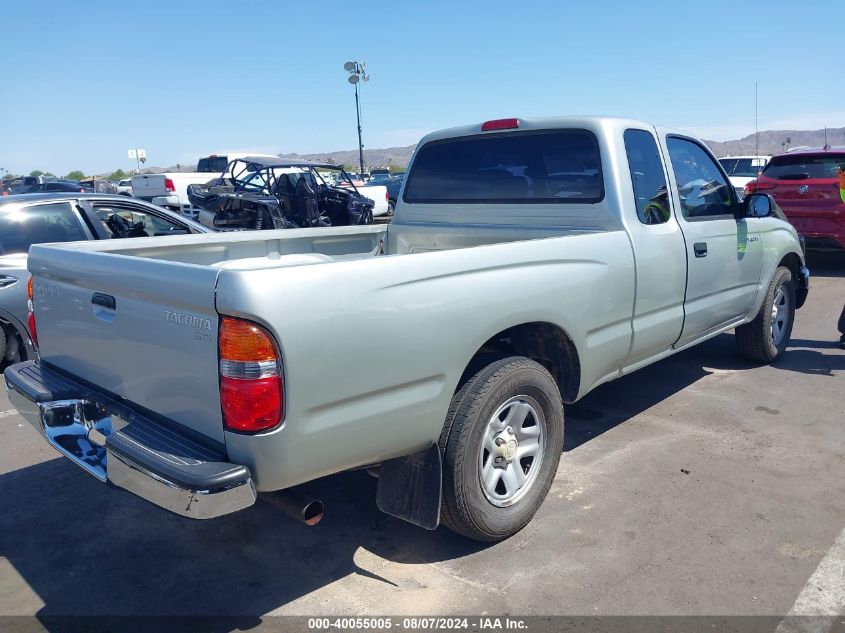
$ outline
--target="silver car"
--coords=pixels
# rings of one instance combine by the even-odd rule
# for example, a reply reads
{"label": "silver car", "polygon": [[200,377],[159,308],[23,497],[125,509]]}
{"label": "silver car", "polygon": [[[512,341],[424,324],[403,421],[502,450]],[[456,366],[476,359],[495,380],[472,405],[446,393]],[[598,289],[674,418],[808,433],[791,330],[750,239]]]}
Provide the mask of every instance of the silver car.
{"label": "silver car", "polygon": [[27,319],[27,254],[30,246],[35,243],[60,242],[201,233],[210,232],[205,227],[159,207],[123,196],[96,194],[61,193],[15,195],[0,198],[0,328],[0,361],[16,362],[35,357]]}

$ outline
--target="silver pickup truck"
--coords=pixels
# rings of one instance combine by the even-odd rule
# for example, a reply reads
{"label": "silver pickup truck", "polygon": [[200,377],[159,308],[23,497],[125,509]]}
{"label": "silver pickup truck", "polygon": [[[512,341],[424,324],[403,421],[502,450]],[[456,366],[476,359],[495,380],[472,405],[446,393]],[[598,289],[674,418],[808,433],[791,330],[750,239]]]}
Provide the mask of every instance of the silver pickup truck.
{"label": "silver pickup truck", "polygon": [[564,439],[564,407],[599,385],[734,328],[740,353],[763,364],[779,358],[788,342],[796,309],[806,300],[809,279],[800,238],[769,196],[755,193],[741,202],[713,154],[693,138],[630,119],[593,118],[499,119],[427,135],[416,149],[391,225],[251,232],[33,246],[28,256],[39,360],[9,367],[4,376],[13,405],[64,455],[96,477],[188,518],[210,518],[246,508],[263,494],[311,523],[320,513],[289,491],[304,482],[349,469],[378,467],[377,505],[384,511],[430,529],[441,523],[470,538],[490,541],[509,537],[528,523],[542,502],[559,467]]}

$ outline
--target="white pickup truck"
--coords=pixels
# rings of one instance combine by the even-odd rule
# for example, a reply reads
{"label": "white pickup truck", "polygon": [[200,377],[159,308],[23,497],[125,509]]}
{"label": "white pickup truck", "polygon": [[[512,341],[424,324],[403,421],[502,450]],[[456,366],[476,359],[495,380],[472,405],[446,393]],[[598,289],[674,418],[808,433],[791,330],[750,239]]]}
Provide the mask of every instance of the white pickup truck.
{"label": "white pickup truck", "polygon": [[[489,541],[505,538],[524,527],[539,508],[558,470],[564,439],[563,408],[598,386],[733,328],[740,353],[762,364],[779,358],[789,341],[796,309],[807,299],[809,277],[799,236],[768,195],[752,194],[740,203],[722,168],[700,140],[630,119],[590,118],[502,119],[429,134],[417,146],[391,225],[249,232],[33,246],[28,258],[32,279],[32,326],[41,359],[12,366],[4,374],[11,402],[57,450],[93,475],[185,517],[210,518],[248,507],[262,494],[308,524],[319,519],[320,506],[291,492],[298,484],[344,470],[379,466],[378,505],[384,511],[430,529],[441,523],[470,538]],[[101,503],[119,502],[105,487]]]}
{"label": "white pickup truck", "polygon": [[177,212],[196,220],[199,210],[192,206],[188,197],[187,189],[190,184],[203,184],[220,175],[231,160],[248,156],[256,156],[276,158],[272,155],[265,154],[237,153],[221,154],[215,154],[199,159],[196,172],[167,172],[156,174],[139,174],[132,177],[131,182],[132,196]]}

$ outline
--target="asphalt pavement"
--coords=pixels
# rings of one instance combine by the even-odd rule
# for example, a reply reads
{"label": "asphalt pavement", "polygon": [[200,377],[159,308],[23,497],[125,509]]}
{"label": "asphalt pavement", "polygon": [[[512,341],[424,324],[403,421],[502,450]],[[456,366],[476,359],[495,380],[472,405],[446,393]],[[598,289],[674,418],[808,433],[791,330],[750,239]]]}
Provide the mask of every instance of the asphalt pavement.
{"label": "asphalt pavement", "polygon": [[54,452],[12,409],[4,392],[0,401],[0,615],[229,614],[243,619],[239,629],[255,625],[264,614],[362,614],[781,615],[806,609],[801,597],[824,601],[827,610],[845,610],[841,537],[845,521],[845,353],[837,347],[836,321],[845,299],[845,258],[811,259],[815,274],[807,304],[798,314],[792,342],[784,356],[771,366],[755,366],[737,355],[732,334],[726,334],[602,387],[566,410],[567,438],[560,468],[547,500],[532,523],[515,537],[493,546],[470,542],[442,528],[429,533],[380,513],[375,506],[375,480],[363,472],[344,473],[307,485],[309,492],[325,501],[326,517],[316,528],[299,525],[266,503],[215,521],[193,522],[162,511],[129,494],[106,487]]}

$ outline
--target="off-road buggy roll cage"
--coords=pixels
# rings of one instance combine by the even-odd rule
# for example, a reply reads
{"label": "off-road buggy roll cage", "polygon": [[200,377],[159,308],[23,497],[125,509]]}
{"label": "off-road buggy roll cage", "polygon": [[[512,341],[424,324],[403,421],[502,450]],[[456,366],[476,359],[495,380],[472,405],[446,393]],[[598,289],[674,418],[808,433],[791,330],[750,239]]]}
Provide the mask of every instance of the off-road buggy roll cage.
{"label": "off-road buggy roll cage", "polygon": [[[231,161],[221,176],[203,185],[189,185],[188,194],[192,205],[201,208],[200,223],[222,230],[321,227],[369,224],[373,221],[372,211],[374,204],[370,199],[360,194],[349,176],[342,167],[334,164],[255,157],[246,157]],[[324,172],[338,173],[332,182],[327,182]]]}

